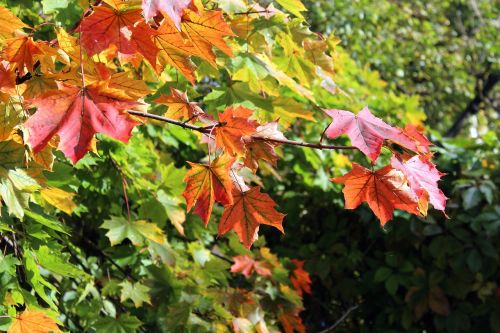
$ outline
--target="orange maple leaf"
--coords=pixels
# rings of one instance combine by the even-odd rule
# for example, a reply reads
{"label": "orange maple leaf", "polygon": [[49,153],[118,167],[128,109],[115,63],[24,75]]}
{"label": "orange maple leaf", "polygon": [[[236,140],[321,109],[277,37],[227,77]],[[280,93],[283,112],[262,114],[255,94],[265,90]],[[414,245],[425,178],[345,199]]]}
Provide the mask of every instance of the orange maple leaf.
{"label": "orange maple leaf", "polygon": [[306,331],[301,318],[299,314],[299,309],[295,309],[297,310],[287,311],[281,310],[278,318],[280,322],[283,327],[285,333],[294,333],[295,331],[301,333],[305,333]]}
{"label": "orange maple leaf", "polygon": [[240,191],[236,186],[233,189],[233,197],[234,203],[226,205],[225,209],[219,224],[219,235],[225,235],[228,231],[233,230],[237,233],[242,243],[249,249],[257,237],[258,230],[260,225],[264,224],[272,226],[284,233],[282,221],[285,216],[274,209],[276,204],[269,195],[260,192],[260,187],[256,186],[245,192]]}
{"label": "orange maple leaf", "polygon": [[226,36],[235,36],[228,24],[224,21],[222,11],[204,11],[199,14],[187,8],[182,18],[182,32],[189,40],[193,45],[196,51],[196,55],[206,60],[215,67],[216,65],[216,57],[211,47],[215,46],[227,55],[231,57],[234,56],[231,49],[223,38]]}
{"label": "orange maple leaf", "polygon": [[0,39],[12,37],[13,33],[18,29],[29,27],[25,24],[9,10],[7,8],[0,6]]}
{"label": "orange maple leaf", "polygon": [[212,161],[211,165],[200,164],[188,162],[192,168],[187,173],[184,180],[187,184],[183,195],[186,200],[188,213],[194,207],[194,212],[200,216],[205,225],[207,225],[215,202],[219,202],[225,205],[234,203],[231,190],[233,186],[229,171],[235,159],[227,154],[223,154]]}
{"label": "orange maple leaf", "polygon": [[187,94],[176,89],[171,86],[171,95],[162,95],[155,100],[156,103],[167,105],[168,109],[164,116],[175,119],[192,119],[204,113],[197,103],[193,102],[189,102]]}
{"label": "orange maple leaf", "polygon": [[140,53],[154,66],[156,63],[156,58],[158,49],[153,42],[152,37],[155,33],[155,30],[145,23],[141,15],[141,9],[116,9],[101,5],[94,8],[92,14],[84,18],[79,26],[75,31],[81,33],[80,39],[82,44],[90,56],[100,52],[106,49],[111,45],[115,45],[119,53],[126,55],[132,55],[136,53]]}
{"label": "orange maple leaf", "polygon": [[189,40],[186,40],[180,32],[166,21],[164,21],[160,26],[153,37],[156,47],[160,50],[158,54],[158,60],[159,66],[154,66],[158,73],[168,64],[178,70],[192,83],[194,83],[196,78],[194,74],[195,64],[190,60],[189,56],[197,54],[197,51]]}
{"label": "orange maple leaf", "polygon": [[39,45],[39,43],[34,41],[31,37],[24,36],[10,39],[6,41],[6,46],[4,50],[4,55],[5,59],[12,63],[16,64],[18,70],[22,73],[24,73],[24,68],[26,67],[28,71],[32,72],[35,60],[34,56],[42,54],[43,52]]}
{"label": "orange maple leaf", "polygon": [[7,332],[10,333],[42,333],[57,332],[61,332],[61,331],[54,320],[41,311],[35,311],[25,310],[22,314],[17,316]]}
{"label": "orange maple leaf", "polygon": [[340,177],[333,178],[332,181],[346,185],[343,190],[345,201],[345,209],[354,209],[362,203],[366,201],[383,226],[388,221],[392,219],[394,209],[401,209],[416,215],[420,215],[418,208],[418,200],[409,187],[403,173],[389,165],[380,169],[375,172],[367,169],[353,162],[353,169],[348,173]]}
{"label": "orange maple leaf", "polygon": [[219,114],[219,123],[222,125],[214,129],[215,143],[217,147],[222,147],[230,154],[244,155],[245,149],[243,138],[245,136],[249,136],[255,133],[258,125],[259,124],[255,121],[247,119],[252,115],[253,111],[250,109],[240,106],[234,108],[231,106],[226,109],[223,114]]}

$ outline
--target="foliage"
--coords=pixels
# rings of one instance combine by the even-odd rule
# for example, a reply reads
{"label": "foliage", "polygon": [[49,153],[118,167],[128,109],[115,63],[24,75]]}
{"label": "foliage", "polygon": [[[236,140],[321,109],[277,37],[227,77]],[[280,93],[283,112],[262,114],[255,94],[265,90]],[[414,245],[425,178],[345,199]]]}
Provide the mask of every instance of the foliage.
{"label": "foliage", "polygon": [[[388,82],[392,90],[411,95],[417,96],[433,127],[443,134],[456,135],[458,131],[450,131],[460,112],[466,110],[469,103],[474,102],[475,108],[470,110],[470,114],[474,115],[472,125],[479,123],[481,133],[487,132],[481,127],[495,122],[499,101],[499,85],[494,86],[500,79],[499,55],[500,47],[497,40],[499,8],[493,2],[485,0],[472,1],[452,0],[435,2],[421,1],[376,2],[367,0],[350,1],[334,0],[308,1],[303,1],[310,10],[308,14],[313,29],[322,32],[333,32],[342,40],[342,44],[360,65],[368,65],[379,72],[384,80]],[[473,134],[477,130],[472,126]]]}
{"label": "foliage", "polygon": [[[121,332],[270,332],[282,330],[289,333],[326,328],[344,314],[344,304],[354,311],[342,325],[347,330],[416,330],[433,325],[438,330],[487,329],[498,324],[490,313],[496,309],[498,207],[493,206],[497,181],[484,168],[469,177],[467,163],[455,163],[470,158],[474,165],[495,166],[494,153],[469,154],[468,142],[443,142],[444,147],[435,148],[444,171],[450,174],[443,191],[452,198],[449,222],[441,212],[428,211],[428,202],[443,211],[445,197],[436,185],[441,175],[431,162],[430,143],[421,132],[425,117],[416,98],[394,91],[374,72],[355,63],[339,45],[335,36],[319,36],[308,29],[303,17],[305,9],[299,1],[277,0],[278,8],[240,1],[177,1],[120,1],[21,1],[4,1],[0,23],[4,60],[1,64],[2,127],[0,165],[2,208],[0,270],[1,329],[13,331],[28,323],[30,315],[46,322],[43,332],[60,327],[70,331]],[[390,206],[412,212],[414,216],[398,210],[382,230],[365,205],[352,213],[344,210],[339,186],[328,179],[339,180],[371,162],[370,193],[363,197],[384,224],[390,213],[379,214],[377,201],[383,194]],[[433,179],[426,184],[411,166],[420,162],[431,170]],[[499,149],[495,135],[474,143],[480,152],[483,146]],[[338,147],[323,142],[322,131],[330,140],[348,133],[353,147],[344,135],[337,139]],[[387,178],[372,170],[375,163],[393,176]],[[371,106],[357,115],[339,109],[360,110],[367,105]],[[362,143],[354,127],[364,126]],[[386,124],[391,123],[410,123],[404,129]],[[346,195],[346,208],[354,208],[350,197]],[[481,216],[474,227],[467,218]],[[350,126],[338,126],[344,116]],[[344,193],[352,191],[347,181]]]}

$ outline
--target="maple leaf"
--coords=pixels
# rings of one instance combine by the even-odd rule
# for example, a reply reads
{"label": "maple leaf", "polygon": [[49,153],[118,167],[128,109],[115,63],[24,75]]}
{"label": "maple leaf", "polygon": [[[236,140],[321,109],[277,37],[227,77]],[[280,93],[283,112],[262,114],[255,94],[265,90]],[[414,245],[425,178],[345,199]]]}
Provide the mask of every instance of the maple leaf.
{"label": "maple leaf", "polygon": [[187,184],[183,195],[186,200],[188,213],[194,207],[194,212],[200,216],[205,225],[207,225],[212,211],[213,206],[216,201],[225,205],[234,203],[231,190],[233,186],[229,171],[235,159],[227,154],[223,154],[212,161],[210,165],[199,164],[189,162],[191,169],[187,173],[184,179]]}
{"label": "maple leaf", "polygon": [[292,263],[297,267],[293,271],[290,279],[294,287],[297,291],[301,297],[304,293],[311,294],[311,285],[312,281],[311,280],[308,272],[303,269],[304,261],[295,259],[291,259]]}
{"label": "maple leaf", "polygon": [[188,56],[198,54],[192,43],[185,39],[179,31],[177,30],[166,21],[164,21],[160,26],[153,37],[154,42],[157,48],[160,50],[158,54],[158,61],[160,65],[155,67],[157,72],[161,71],[166,64],[170,65],[178,70],[192,83],[194,83],[196,79],[194,73],[195,66]]}
{"label": "maple leaf", "polygon": [[327,129],[326,133],[329,138],[336,138],[343,134],[347,134],[351,140],[353,145],[359,149],[374,162],[380,153],[383,142],[387,139],[391,140],[402,146],[417,152],[416,142],[406,135],[401,129],[390,126],[377,117],[373,116],[366,106],[356,115],[351,112],[342,110],[325,110],[325,112],[333,118],[333,121]]}
{"label": "maple leaf", "polygon": [[189,102],[187,94],[176,89],[171,86],[171,95],[162,95],[155,100],[156,103],[167,105],[168,109],[164,116],[175,119],[194,119],[199,115],[204,113],[197,103],[193,102]]}
{"label": "maple leaf", "polygon": [[29,27],[25,24],[10,11],[4,7],[0,6],[0,37],[2,39],[11,37],[15,30],[27,27]]}
{"label": "maple leaf", "polygon": [[261,159],[267,161],[272,165],[275,166],[278,159],[274,149],[274,148],[280,144],[272,141],[266,141],[261,139],[282,140],[287,140],[284,136],[277,128],[277,122],[271,122],[264,125],[257,127],[256,131],[251,137],[244,137],[245,149],[245,157],[244,164],[254,172],[255,172],[258,167],[258,160]]}
{"label": "maple leaf", "polygon": [[25,310],[22,314],[18,315],[13,322],[8,331],[8,333],[27,333],[25,332],[36,333],[61,332],[54,319],[48,317],[45,313],[41,311],[37,311]]}
{"label": "maple leaf", "polygon": [[159,49],[155,46],[151,37],[156,32],[152,28],[143,21],[140,9],[116,9],[103,6],[94,7],[92,14],[84,18],[79,27],[74,30],[81,33],[80,39],[82,44],[90,56],[100,52],[108,48],[112,44],[116,46],[119,53],[126,55],[132,55],[138,52],[144,56],[153,66],[156,64],[156,56]]}
{"label": "maple leaf", "polygon": [[11,66],[9,62],[1,59],[0,64],[0,90],[7,93],[10,93],[15,94],[16,78],[15,67]]}
{"label": "maple leaf", "polygon": [[345,209],[354,209],[359,206],[362,202],[366,202],[383,225],[392,218],[394,209],[401,209],[416,215],[420,215],[418,208],[417,199],[408,185],[402,172],[393,168],[389,165],[380,169],[375,172],[367,169],[353,162],[353,169],[343,176],[333,178],[332,181],[346,185],[343,190],[345,201]]}
{"label": "maple leaf", "polygon": [[432,142],[425,137],[419,130],[418,128],[410,124],[407,124],[404,129],[405,134],[407,135],[416,142],[418,151],[423,153],[426,154],[430,153],[429,145],[432,145]]}
{"label": "maple leaf", "polygon": [[250,277],[255,269],[256,273],[262,276],[271,276],[271,271],[263,262],[254,260],[254,259],[246,255],[242,255],[233,257],[234,263],[231,267],[231,272],[239,272],[243,274],[246,278]]}
{"label": "maple leaf", "polygon": [[306,330],[303,324],[298,310],[294,310],[292,311],[286,312],[282,310],[278,316],[278,318],[280,322],[283,327],[285,333],[293,333],[296,331],[300,333],[304,333],[307,331]]}
{"label": "maple leaf", "polygon": [[6,42],[6,46],[3,52],[5,59],[12,63],[16,63],[16,68],[22,73],[24,73],[24,68],[26,67],[28,71],[32,72],[34,63],[34,56],[44,53],[40,47],[38,42],[34,42],[32,38],[24,36],[25,37],[19,37],[7,40]]}
{"label": "maple leaf", "polygon": [[227,55],[231,57],[233,56],[232,50],[226,43],[223,38],[226,36],[235,36],[228,24],[224,21],[222,11],[204,11],[198,14],[191,10],[186,10],[184,15],[182,18],[182,29],[183,33],[193,45],[196,51],[196,55],[206,60],[215,67],[216,65],[216,57],[211,47],[215,46]]}
{"label": "maple leaf", "polygon": [[242,192],[237,188],[233,186],[233,197],[234,203],[226,205],[219,224],[219,235],[225,235],[228,231],[233,230],[237,233],[242,243],[249,249],[256,239],[260,224],[264,224],[272,226],[284,233],[282,221],[285,216],[274,209],[276,204],[269,195],[260,192],[260,187],[256,186],[247,191]]}
{"label": "maple leaf", "polygon": [[143,245],[145,240],[149,240],[159,244],[164,244],[166,240],[162,229],[159,228],[156,224],[141,220],[137,221],[129,221],[122,217],[112,216],[110,219],[105,221],[100,227],[104,229],[108,229],[106,235],[110,241],[111,245],[113,246],[120,243],[127,238],[133,243],[131,244],[138,246]]}
{"label": "maple leaf", "polygon": [[253,110],[240,106],[235,107],[230,106],[221,114],[219,114],[219,122],[221,126],[215,128],[213,132],[215,136],[215,143],[217,147],[222,147],[230,154],[244,155],[245,149],[243,138],[245,136],[250,136],[255,133],[258,125],[259,124],[255,121],[247,119],[252,115]]}
{"label": "maple leaf", "polygon": [[447,198],[438,186],[438,182],[444,174],[438,171],[435,165],[425,158],[417,155],[406,161],[402,161],[400,158],[393,156],[391,162],[392,167],[401,171],[407,178],[411,189],[416,196],[422,200],[428,200],[433,206],[437,210],[445,211],[446,202]]}
{"label": "maple leaf", "polygon": [[130,138],[132,129],[138,124],[122,111],[138,105],[134,102],[121,100],[111,96],[101,95],[99,90],[91,86],[82,88],[60,84],[58,90],[49,91],[31,102],[38,108],[36,113],[28,119],[25,125],[29,132],[29,142],[35,153],[41,151],[55,134],[58,134],[60,139],[58,147],[74,164],[92,148],[92,139],[96,133],[103,133],[123,142],[127,142]]}
{"label": "maple leaf", "polygon": [[31,193],[40,188],[38,182],[33,178],[33,168],[27,169],[25,158],[25,150],[23,145],[12,140],[0,142],[0,208],[3,201],[6,205],[9,213],[21,218],[24,216],[24,207],[28,206]]}
{"label": "maple leaf", "polygon": [[181,19],[184,9],[189,8],[197,12],[197,9],[193,1],[194,0],[142,0],[142,8],[145,19],[148,21],[155,16],[160,13],[171,20],[179,31],[181,29],[180,22],[181,24]]}

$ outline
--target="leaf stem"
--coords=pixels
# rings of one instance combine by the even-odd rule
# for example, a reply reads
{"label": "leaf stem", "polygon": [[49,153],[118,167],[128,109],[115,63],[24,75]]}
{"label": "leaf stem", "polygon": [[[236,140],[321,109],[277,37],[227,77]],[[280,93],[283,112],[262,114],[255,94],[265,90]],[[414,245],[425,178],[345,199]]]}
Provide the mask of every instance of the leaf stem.
{"label": "leaf stem", "polygon": [[[138,111],[128,110],[127,112],[132,115],[140,117],[148,118],[172,124],[187,129],[193,130],[201,133],[208,134],[214,127],[223,126],[223,124],[218,123],[214,126],[204,127],[194,125],[176,120],[153,114]],[[277,139],[262,137],[251,137],[255,140],[270,142],[280,144],[290,145],[323,150],[358,150],[358,148],[351,146],[325,145],[285,139]]]}

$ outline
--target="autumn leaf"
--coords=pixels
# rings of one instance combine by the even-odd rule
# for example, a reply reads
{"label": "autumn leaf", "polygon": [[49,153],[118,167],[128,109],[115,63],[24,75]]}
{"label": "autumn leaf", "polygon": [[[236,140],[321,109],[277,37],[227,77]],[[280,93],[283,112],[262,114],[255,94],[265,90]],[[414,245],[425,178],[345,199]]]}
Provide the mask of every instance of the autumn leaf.
{"label": "autumn leaf", "polygon": [[35,56],[43,53],[37,42],[33,41],[32,37],[23,36],[25,37],[19,37],[7,40],[6,42],[6,46],[3,52],[5,59],[12,63],[16,64],[16,68],[22,73],[24,73],[25,66],[29,72],[32,72],[35,60]]}
{"label": "autumn leaf", "polygon": [[176,89],[171,86],[171,94],[167,96],[168,95],[162,95],[155,100],[156,103],[162,104],[168,106],[168,109],[164,116],[174,119],[192,119],[205,112],[194,102],[189,102],[187,94]]}
{"label": "autumn leaf", "polygon": [[229,171],[235,159],[227,154],[223,154],[212,161],[210,165],[192,163],[188,162],[192,168],[187,173],[184,180],[187,184],[183,195],[186,200],[188,213],[194,207],[195,213],[199,215],[205,225],[208,223],[214,203],[219,202],[225,205],[232,204],[233,199],[231,190],[233,186]]}
{"label": "autumn leaf", "polygon": [[123,142],[127,142],[131,135],[131,131],[138,124],[122,111],[134,107],[137,103],[123,100],[100,94],[99,90],[91,86],[82,88],[60,84],[58,90],[52,90],[33,100],[32,104],[38,108],[37,112],[26,121],[25,125],[29,132],[29,142],[35,153],[43,149],[49,141],[55,134],[59,135],[60,141],[58,147],[74,164],[92,149],[91,143],[95,133],[103,133]]}
{"label": "autumn leaf", "polygon": [[219,235],[225,235],[228,231],[233,230],[237,233],[242,243],[249,249],[257,237],[260,224],[264,224],[272,226],[284,233],[282,221],[285,216],[274,209],[276,204],[269,195],[260,192],[260,187],[256,186],[247,191],[242,192],[236,187],[233,188],[233,197],[234,203],[226,205],[224,208],[225,209],[219,224]]}
{"label": "autumn leaf", "polygon": [[7,333],[42,333],[57,332],[61,332],[54,319],[48,317],[45,313],[41,311],[36,311],[26,310],[16,317],[9,329]]}
{"label": "autumn leaf", "polygon": [[234,107],[230,106],[221,114],[219,114],[219,121],[222,125],[218,127],[214,128],[215,142],[216,146],[224,148],[228,154],[234,155],[235,154],[243,156],[245,151],[245,147],[243,139],[244,136],[250,136],[255,133],[258,126],[258,122],[247,119],[252,115],[253,110],[240,106]]}
{"label": "autumn leaf", "polygon": [[407,135],[416,142],[418,151],[424,154],[429,154],[430,152],[429,146],[433,143],[424,136],[419,130],[418,128],[410,124],[407,124],[404,129],[405,134]]}
{"label": "autumn leaf", "polygon": [[9,62],[5,60],[1,60],[0,63],[0,91],[7,93],[15,93],[16,81],[16,77],[15,66],[11,66]]}
{"label": "autumn leaf", "polygon": [[417,152],[416,142],[406,135],[401,129],[393,127],[385,123],[381,120],[372,115],[368,108],[366,107],[356,115],[349,111],[337,110],[325,110],[326,113],[334,119],[331,125],[327,128],[326,133],[329,138],[336,138],[343,134],[347,134],[351,140],[352,144],[358,148],[374,162],[380,153],[383,142],[387,139],[391,140],[402,146]]}
{"label": "autumn leaf", "polygon": [[375,172],[367,169],[353,162],[353,169],[343,176],[333,178],[332,181],[346,185],[343,190],[346,209],[354,209],[362,203],[366,201],[383,226],[388,221],[392,219],[394,209],[401,209],[416,215],[420,215],[418,208],[417,199],[408,185],[402,172],[393,168],[389,165],[380,169]]}
{"label": "autumn leaf", "polygon": [[171,20],[172,22],[177,28],[179,30],[181,29],[180,22],[181,24],[181,19],[184,9],[189,8],[196,11],[197,10],[193,0],[142,0],[142,8],[145,19],[148,21],[160,13]]}
{"label": "autumn leaf", "polygon": [[311,286],[312,282],[310,278],[309,273],[303,269],[304,261],[295,259],[291,259],[292,263],[297,267],[293,271],[290,279],[295,289],[301,297],[304,293],[311,294]]}
{"label": "autumn leaf", "polygon": [[243,274],[246,278],[250,277],[254,270],[258,274],[262,276],[271,276],[271,270],[266,266],[265,262],[257,261],[250,257],[246,255],[242,255],[233,257],[234,263],[231,267],[230,271],[234,273],[239,272]]}
{"label": "autumn leaf", "polygon": [[[283,134],[278,130],[277,126],[278,126],[277,122],[270,122],[257,128],[255,133],[249,137],[244,137],[245,149],[245,157],[244,164],[254,172],[255,172],[258,167],[258,160],[264,160],[275,166],[278,159],[274,149],[280,144],[271,140],[286,140]],[[268,141],[263,139],[271,139]]]}
{"label": "autumn leaf", "polygon": [[278,314],[278,318],[280,322],[283,327],[285,333],[293,333],[295,332],[303,333],[307,332],[302,322],[302,320],[298,312],[299,311],[287,311],[281,310],[279,316]]}
{"label": "autumn leaf", "polygon": [[8,140],[12,137],[12,133],[15,127],[19,125],[23,118],[22,108],[21,103],[11,101],[10,103],[0,103],[0,141]]}
{"label": "autumn leaf", "polygon": [[141,54],[154,66],[156,63],[156,57],[158,49],[154,44],[152,38],[155,32],[150,26],[143,22],[140,9],[116,9],[105,6],[98,6],[93,9],[92,14],[84,18],[79,26],[74,30],[81,34],[80,39],[83,46],[90,56],[100,52],[106,49],[111,45],[115,45],[119,53],[126,55],[132,55],[137,52]]}
{"label": "autumn leaf", "polygon": [[155,68],[159,73],[167,64],[174,67],[192,83],[194,83],[196,78],[194,74],[195,64],[190,60],[189,56],[197,54],[196,50],[190,41],[186,40],[179,31],[178,31],[165,20],[160,26],[153,37],[154,43],[159,50],[158,57],[159,66],[155,66]]}
{"label": "autumn leaf", "polygon": [[[401,171],[407,178],[411,189],[417,198],[421,200],[427,200],[432,204],[435,209],[440,210],[444,212],[446,204],[447,198],[438,186],[438,182],[444,174],[438,171],[435,165],[425,158],[417,155],[404,162],[401,158],[394,156],[392,157],[391,162],[392,167]],[[424,216],[427,212],[423,212]]]}
{"label": "autumn leaf", "polygon": [[48,187],[41,190],[40,193],[41,195],[48,203],[64,212],[69,215],[71,215],[73,211],[77,206],[73,201],[73,197],[77,194],[73,193],[67,192],[58,188]]}
{"label": "autumn leaf", "polygon": [[182,31],[194,47],[196,51],[196,55],[206,60],[215,67],[216,65],[216,57],[211,48],[215,46],[227,55],[231,57],[233,56],[232,50],[222,38],[226,36],[234,36],[234,35],[229,26],[223,19],[222,11],[204,11],[198,14],[191,10],[187,10],[182,18]]}
{"label": "autumn leaf", "polygon": [[11,37],[15,30],[27,27],[29,27],[25,24],[10,11],[4,7],[0,6],[0,38],[3,39]]}

